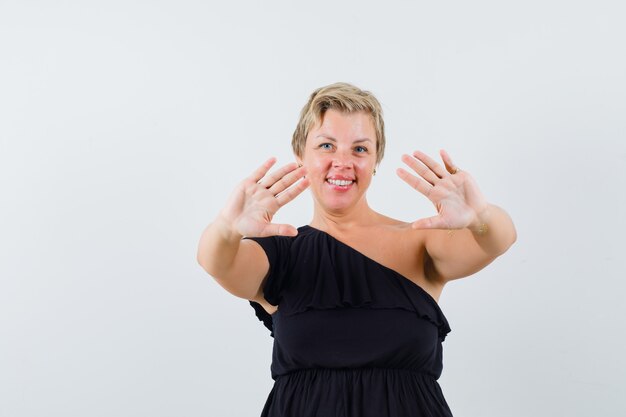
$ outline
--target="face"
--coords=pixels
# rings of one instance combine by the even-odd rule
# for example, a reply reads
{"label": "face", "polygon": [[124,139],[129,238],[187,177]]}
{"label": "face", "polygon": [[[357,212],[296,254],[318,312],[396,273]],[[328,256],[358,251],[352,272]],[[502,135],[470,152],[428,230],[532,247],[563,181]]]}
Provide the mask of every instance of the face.
{"label": "face", "polygon": [[324,114],[321,125],[315,127],[308,133],[303,158],[298,160],[307,168],[307,177],[310,182],[310,188],[316,201],[322,208],[331,212],[343,212],[352,208],[365,201],[364,196],[372,177],[376,162],[376,135],[373,120],[367,112],[344,113],[331,109]]}

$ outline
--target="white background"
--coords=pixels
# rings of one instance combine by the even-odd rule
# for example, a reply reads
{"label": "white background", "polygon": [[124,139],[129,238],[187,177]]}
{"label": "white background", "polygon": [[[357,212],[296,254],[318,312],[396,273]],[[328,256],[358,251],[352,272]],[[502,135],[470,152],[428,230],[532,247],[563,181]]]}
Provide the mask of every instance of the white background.
{"label": "white background", "polygon": [[[372,208],[408,222],[434,213],[431,204],[395,176],[401,154],[418,148],[434,156],[445,147],[460,167],[473,174],[490,201],[505,208],[516,222],[519,238],[510,251],[479,274],[447,285],[440,302],[453,330],[444,343],[444,371],[440,384],[455,416],[622,416],[626,414],[625,266],[626,104],[625,8],[617,1],[554,1],[350,2],[68,1],[46,2],[0,0],[0,417],[51,416],[259,416],[272,385],[269,369],[273,341],[246,301],[228,294],[195,263],[198,239],[235,184],[269,156],[277,156],[281,164],[292,160],[289,143],[301,108],[314,88],[344,80],[375,93],[385,108],[388,151],[368,194]],[[280,212],[277,221],[308,224],[312,211],[308,192]]]}

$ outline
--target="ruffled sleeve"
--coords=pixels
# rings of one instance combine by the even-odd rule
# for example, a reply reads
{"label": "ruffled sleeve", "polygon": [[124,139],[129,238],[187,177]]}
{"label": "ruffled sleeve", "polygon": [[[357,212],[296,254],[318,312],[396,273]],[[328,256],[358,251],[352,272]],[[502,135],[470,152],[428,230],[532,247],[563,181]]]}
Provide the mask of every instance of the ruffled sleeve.
{"label": "ruffled sleeve", "polygon": [[[253,237],[248,239],[253,240],[259,244],[264,251],[268,259],[269,265],[269,271],[263,282],[263,292],[265,300],[272,305],[276,306],[280,305],[285,284],[286,278],[288,274],[290,254],[291,238],[282,236],[272,236],[261,238]],[[248,301],[254,310],[257,317],[270,330],[270,334],[273,338],[273,332],[272,317],[259,303],[252,301]]]}

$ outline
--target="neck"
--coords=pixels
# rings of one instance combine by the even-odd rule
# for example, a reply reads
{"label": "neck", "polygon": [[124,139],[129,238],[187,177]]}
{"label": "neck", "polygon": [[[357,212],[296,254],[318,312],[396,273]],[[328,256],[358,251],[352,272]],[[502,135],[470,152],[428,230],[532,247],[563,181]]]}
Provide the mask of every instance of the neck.
{"label": "neck", "polygon": [[314,207],[314,213],[310,226],[325,231],[345,231],[351,228],[371,224],[376,216],[377,213],[372,210],[367,203],[366,199],[362,198],[355,207],[349,209],[333,211],[323,207],[316,201]]}

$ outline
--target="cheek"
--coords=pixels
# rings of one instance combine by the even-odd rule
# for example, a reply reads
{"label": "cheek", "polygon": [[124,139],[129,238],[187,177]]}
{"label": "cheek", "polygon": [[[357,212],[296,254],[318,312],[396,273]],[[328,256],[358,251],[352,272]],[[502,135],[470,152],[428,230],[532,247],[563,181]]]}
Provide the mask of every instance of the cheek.
{"label": "cheek", "polygon": [[368,160],[362,160],[364,161],[359,161],[359,162],[356,166],[357,168],[361,174],[374,172],[373,171],[375,166],[375,162]]}
{"label": "cheek", "polygon": [[326,172],[331,163],[330,158],[311,158],[307,160],[305,158],[304,162],[310,175],[325,175]]}

